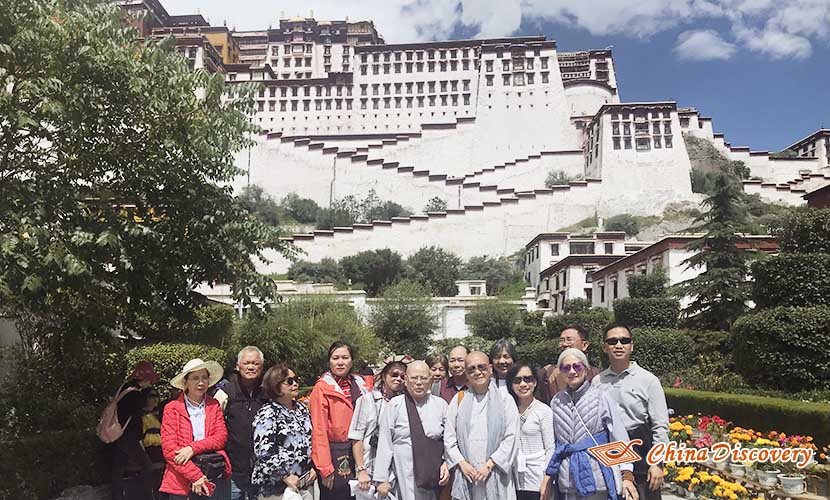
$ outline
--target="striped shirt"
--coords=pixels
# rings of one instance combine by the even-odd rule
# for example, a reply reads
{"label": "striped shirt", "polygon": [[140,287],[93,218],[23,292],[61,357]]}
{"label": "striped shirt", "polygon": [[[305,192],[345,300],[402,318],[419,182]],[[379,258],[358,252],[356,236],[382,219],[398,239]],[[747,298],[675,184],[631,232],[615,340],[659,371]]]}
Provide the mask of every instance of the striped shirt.
{"label": "striped shirt", "polygon": [[517,464],[515,477],[517,490],[538,492],[547,466],[555,446],[553,422],[553,414],[550,406],[535,399],[520,417],[519,452],[526,459],[526,466],[524,471],[520,470],[522,465]]}

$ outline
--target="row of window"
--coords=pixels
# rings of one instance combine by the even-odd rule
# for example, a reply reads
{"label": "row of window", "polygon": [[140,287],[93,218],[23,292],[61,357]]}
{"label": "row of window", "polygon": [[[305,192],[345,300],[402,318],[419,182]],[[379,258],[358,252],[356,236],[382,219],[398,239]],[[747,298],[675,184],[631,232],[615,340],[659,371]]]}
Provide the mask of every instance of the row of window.
{"label": "row of window", "polygon": [[[406,95],[415,93],[420,94],[424,94],[425,84],[428,93],[436,93],[436,82],[442,94],[450,91],[454,92],[458,91],[458,80],[446,80],[440,81],[395,83],[371,84],[372,95],[380,95],[382,85],[383,95],[392,95],[394,87],[394,93],[399,95],[404,93],[404,87]],[[463,92],[469,92],[471,80],[461,80]],[[361,95],[366,96],[369,90],[369,84],[360,84]]]}
{"label": "row of window", "polygon": [[[406,62],[408,63],[378,64],[372,64],[372,75],[396,73],[394,74],[399,74],[405,71],[405,73],[424,72],[425,63],[421,62],[415,63]],[[457,61],[443,62],[437,63],[438,70],[442,72],[459,70],[459,64]],[[465,59],[461,61],[460,69],[466,71],[470,69],[471,65],[470,61]],[[369,75],[369,65],[363,63],[360,67],[360,75]],[[436,66],[435,61],[426,63],[427,72],[436,72]],[[478,71],[479,64],[478,60],[474,60],[472,66]]]}
{"label": "row of window", "polygon": [[[650,130],[655,135],[661,134],[661,121],[654,121],[652,122],[634,122],[634,135],[650,135]],[[617,136],[621,135],[628,136],[632,135],[632,131],[631,122],[612,122],[612,135]],[[662,129],[667,133],[671,133],[671,121],[662,122]]]}
{"label": "row of window", "polygon": [[[530,70],[534,69],[534,57],[524,59],[524,58],[502,60],[502,71],[507,72],[511,71],[511,63],[512,65],[512,70],[517,71]],[[494,60],[485,60],[485,72],[494,72]],[[548,69],[548,58],[545,57],[540,59],[540,65],[541,69]]]}
{"label": "row of window", "polygon": [[[671,135],[665,136],[654,136],[653,138],[645,137],[637,137],[634,142],[637,151],[648,151],[652,149],[658,149],[665,148],[669,149],[673,147],[673,140]],[[613,137],[613,146],[615,150],[626,149],[632,149],[632,141],[631,137],[626,137],[621,140],[619,137]]]}
{"label": "row of window", "polygon": [[[312,67],[312,57],[299,58],[295,57],[293,66],[296,68],[307,67]],[[281,66],[287,68],[292,67],[292,58],[286,57],[282,59]],[[341,64],[346,67],[350,66],[351,58],[348,56],[343,56]],[[278,67],[280,66],[278,57],[270,60],[271,67]],[[331,56],[324,56],[323,61],[324,65],[331,65]]]}
{"label": "row of window", "polygon": [[[284,55],[293,54],[312,53],[313,47],[313,43],[307,43],[305,44],[286,44],[282,45]],[[271,56],[279,56],[279,45],[273,45],[271,48]],[[350,55],[350,46],[346,45],[342,45],[342,53],[345,57]],[[331,55],[331,45],[324,45],[324,55]]]}
{"label": "row of window", "polygon": [[[667,109],[660,111],[653,111],[649,112],[645,110],[637,110],[633,112],[633,117],[640,119],[647,119],[650,115],[651,119],[667,118],[671,118],[671,110]],[[631,120],[632,116],[632,112],[628,111],[624,111],[622,112],[614,112],[611,116],[612,121],[625,120]]]}
{"label": "row of window", "polygon": [[[394,57],[394,61],[401,61],[405,58],[406,62],[415,60],[420,61],[424,60],[425,56],[429,60],[435,60],[437,55],[439,59],[453,59],[457,59],[459,54],[465,59],[470,57],[470,48],[464,48],[462,49],[448,49],[434,50],[436,49],[400,52],[386,52],[380,53],[376,52],[370,55],[366,53],[361,54],[360,59],[362,63],[368,63],[371,58],[371,62],[380,62],[381,58],[385,62],[390,62]],[[476,49],[474,56],[479,55]]]}
{"label": "row of window", "polygon": [[[288,97],[289,89],[291,96],[296,97],[300,95],[300,88],[304,96],[312,96],[312,88],[316,89],[316,96],[332,96],[332,90],[333,88],[337,96],[352,96],[352,86],[302,86],[290,86],[292,87],[282,86],[283,87],[268,87],[267,91],[270,97],[276,97],[277,89],[279,88],[280,97]],[[259,97],[264,98],[266,94],[266,89],[262,88],[259,92]]]}
{"label": "row of window", "polygon": [[[502,86],[510,86],[512,81],[513,86],[533,85],[536,81],[535,77],[535,73],[516,73],[512,74],[508,74],[502,75]],[[493,75],[485,75],[485,86],[494,86],[495,76]],[[549,83],[549,72],[540,72],[541,82],[543,84]]]}
{"label": "row of window", "polygon": [[[471,98],[469,94],[460,95],[450,94],[452,95],[407,97],[360,99],[360,109],[370,109],[411,108],[415,107],[422,108],[426,106],[432,107],[439,106],[456,106],[463,105],[468,107],[471,103]],[[315,110],[321,110],[342,109],[351,110],[353,105],[353,99],[308,99],[304,100],[293,100],[267,101],[268,111],[273,112],[277,110],[277,104],[279,104],[279,111],[311,111],[312,102],[313,100]],[[258,101],[256,109],[260,112],[265,111],[266,101]]]}

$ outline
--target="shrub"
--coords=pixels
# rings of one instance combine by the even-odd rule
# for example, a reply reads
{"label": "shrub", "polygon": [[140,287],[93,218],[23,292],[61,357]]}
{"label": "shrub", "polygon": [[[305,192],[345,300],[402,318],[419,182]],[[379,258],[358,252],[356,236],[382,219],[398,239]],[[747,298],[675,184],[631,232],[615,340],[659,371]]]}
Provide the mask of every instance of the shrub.
{"label": "shrub", "polygon": [[687,334],[695,344],[695,352],[700,355],[719,354],[726,355],[731,353],[731,336],[730,332],[724,331],[709,331],[689,330]]}
{"label": "shrub", "polygon": [[461,279],[486,279],[487,294],[495,296],[499,295],[507,289],[511,284],[519,283],[522,292],[524,287],[523,273],[519,268],[506,257],[500,257],[496,258],[485,256],[477,256],[471,258],[462,265],[460,273]]}
{"label": "shrub", "polygon": [[228,359],[235,358],[237,352],[246,345],[257,345],[264,353],[268,364],[284,361],[291,363],[296,372],[308,385],[312,384],[321,373],[328,368],[327,349],[334,340],[344,340],[350,343],[354,349],[355,369],[376,362],[381,355],[381,343],[372,331],[366,327],[349,304],[321,298],[289,300],[274,307],[265,315],[251,315],[239,324],[232,337],[227,350]]}
{"label": "shrub", "polygon": [[693,366],[664,374],[661,378],[666,386],[672,386],[676,388],[682,388],[720,392],[745,392],[750,390],[744,379],[738,374],[733,371],[733,364],[730,359],[719,353],[699,354]]}
{"label": "shrub", "polygon": [[636,217],[630,214],[621,214],[610,217],[606,220],[604,225],[606,231],[620,231],[624,232],[629,236],[636,236],[640,231],[640,222]]}
{"label": "shrub", "polygon": [[550,316],[545,319],[544,324],[547,338],[556,342],[558,349],[558,341],[561,331],[568,325],[577,324],[583,326],[589,332],[589,346],[587,352],[589,360],[592,366],[603,366],[607,358],[601,349],[606,327],[613,319],[610,311],[602,308],[594,308],[587,311],[576,313],[568,313]]}
{"label": "shrub", "polygon": [[290,193],[282,199],[281,204],[285,209],[297,222],[304,223],[311,223],[317,220],[320,213],[321,209],[314,200],[306,198],[301,198],[295,193]]}
{"label": "shrub", "polygon": [[740,395],[669,388],[665,388],[668,406],[674,409],[676,414],[687,414],[698,413],[716,415],[742,426],[764,432],[774,430],[798,436],[809,432],[817,443],[830,443],[830,405],[748,395]]}
{"label": "shrub", "polygon": [[513,336],[514,330],[520,318],[520,310],[516,305],[506,302],[489,300],[478,303],[467,312],[465,320],[473,335],[492,341]]}
{"label": "shrub", "polygon": [[433,340],[431,342],[429,352],[439,352],[449,356],[450,349],[459,344],[466,346],[469,351],[478,351],[487,352],[492,344],[491,340],[485,339],[471,334],[470,336],[458,338],[452,338]]}
{"label": "shrub", "polygon": [[549,364],[556,364],[560,351],[558,339],[543,339],[533,342],[519,343],[517,347],[518,356],[521,361],[536,365],[541,368]]}
{"label": "shrub", "polygon": [[138,361],[146,360],[152,362],[156,371],[161,377],[158,387],[160,392],[165,392],[169,390],[168,381],[178,374],[184,365],[191,359],[198,358],[208,361],[215,361],[224,365],[226,360],[225,352],[217,348],[201,344],[175,343],[160,343],[141,346],[129,350],[126,354],[127,367],[124,375],[128,376],[132,368]]}
{"label": "shrub", "polygon": [[691,366],[695,361],[694,345],[692,340],[684,331],[662,328],[636,328],[632,331],[634,338],[634,349],[632,357],[639,364],[659,377],[666,374]]}
{"label": "shrub", "polygon": [[225,340],[232,332],[233,327],[236,320],[236,312],[232,306],[224,304],[211,304],[195,310],[196,323],[192,333],[189,337],[198,343],[204,343],[217,346],[221,346]]}
{"label": "shrub", "polygon": [[631,327],[650,327],[673,328],[677,326],[679,314],[679,301],[669,298],[630,298],[614,300],[614,312],[615,320]]}
{"label": "shrub", "polygon": [[563,313],[583,313],[588,311],[592,308],[591,302],[584,298],[573,298],[575,299],[570,299],[564,302],[563,307]]}
{"label": "shrub", "polygon": [[810,253],[806,254],[783,254],[754,262],[751,266],[754,281],[752,285],[752,297],[757,307],[830,305],[830,253]]}
{"label": "shrub", "polygon": [[388,346],[395,354],[408,354],[417,359],[423,359],[428,352],[429,340],[438,326],[438,321],[431,302],[429,292],[424,286],[416,282],[408,281],[403,281],[389,287],[384,291],[381,300],[374,302],[369,318],[369,323],[375,332]]}
{"label": "shrub", "polygon": [[656,268],[653,272],[646,274],[634,274],[628,277],[628,288],[629,296],[633,298],[653,298],[662,296],[665,292],[665,287],[667,280],[666,272],[661,268]]}
{"label": "shrub", "polygon": [[732,327],[736,368],[748,381],[786,390],[799,390],[817,388],[830,388],[830,305],[808,307],[778,307],[748,314],[739,318]]}
{"label": "shrub", "polygon": [[548,188],[558,185],[567,185],[573,181],[582,180],[582,175],[576,175],[576,176],[567,174],[564,170],[551,170],[548,174],[545,181],[545,186]]}
{"label": "shrub", "polygon": [[298,261],[293,263],[290,267],[287,274],[287,278],[298,282],[327,283],[332,283],[340,287],[345,287],[348,281],[342,268],[336,260],[327,257],[322,259],[318,262]]}
{"label": "shrub", "polygon": [[362,284],[370,298],[379,295],[383,288],[400,280],[404,272],[405,266],[400,254],[389,249],[363,251],[351,256],[344,257],[339,261],[345,277],[351,280],[353,285]]}
{"label": "shrub", "polygon": [[439,247],[431,246],[421,248],[409,257],[406,262],[407,268],[406,275],[425,286],[433,295],[447,297],[456,295],[458,291],[455,282],[459,279],[462,262],[458,256]]}
{"label": "shrub", "polygon": [[830,209],[817,209],[806,207],[800,207],[791,210],[781,217],[773,230],[773,234],[778,239],[781,251],[791,253],[830,253]]}
{"label": "shrub", "polygon": [[423,210],[424,213],[433,212],[441,212],[447,210],[447,202],[442,198],[437,196],[430,199],[424,207]]}

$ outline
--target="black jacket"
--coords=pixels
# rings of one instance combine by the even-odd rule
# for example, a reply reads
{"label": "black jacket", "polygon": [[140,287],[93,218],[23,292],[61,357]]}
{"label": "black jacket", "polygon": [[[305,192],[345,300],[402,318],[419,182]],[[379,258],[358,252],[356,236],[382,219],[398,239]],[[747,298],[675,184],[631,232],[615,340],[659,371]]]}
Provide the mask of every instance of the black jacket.
{"label": "black jacket", "polygon": [[250,396],[239,384],[237,373],[221,389],[228,397],[225,409],[225,419],[228,433],[228,437],[225,449],[229,457],[232,467],[232,479],[239,487],[249,487],[251,483],[251,476],[254,458],[253,451],[253,420],[259,409],[268,401],[258,384]]}
{"label": "black jacket", "polygon": [[[119,422],[123,426],[131,416],[132,417],[120,439],[131,440],[140,440],[143,438],[142,415],[143,417],[144,396],[141,390],[128,392],[117,404],[117,413]],[[122,391],[128,387],[140,387],[137,382],[133,380],[124,384],[121,389]]]}

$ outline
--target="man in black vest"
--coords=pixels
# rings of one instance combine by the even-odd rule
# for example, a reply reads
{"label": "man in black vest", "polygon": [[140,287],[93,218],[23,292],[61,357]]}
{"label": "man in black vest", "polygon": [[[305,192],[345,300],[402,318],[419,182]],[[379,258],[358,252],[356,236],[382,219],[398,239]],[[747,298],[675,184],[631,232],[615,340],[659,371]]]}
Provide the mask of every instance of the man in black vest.
{"label": "man in black vest", "polygon": [[236,371],[222,388],[218,390],[215,396],[223,405],[228,434],[228,438],[225,449],[232,465],[231,500],[254,500],[256,496],[256,489],[251,483],[251,477],[253,461],[253,420],[260,407],[268,401],[261,388],[264,359],[262,351],[254,346],[247,346],[238,353]]}

